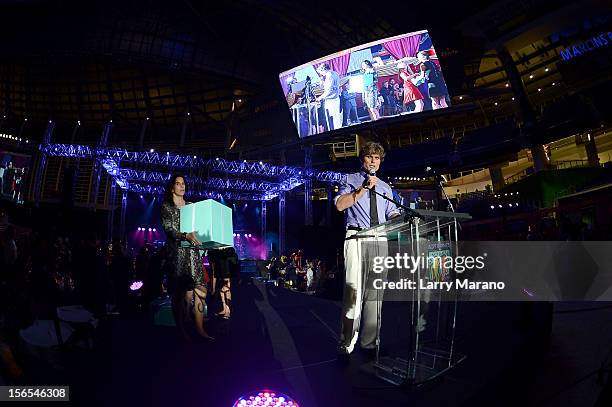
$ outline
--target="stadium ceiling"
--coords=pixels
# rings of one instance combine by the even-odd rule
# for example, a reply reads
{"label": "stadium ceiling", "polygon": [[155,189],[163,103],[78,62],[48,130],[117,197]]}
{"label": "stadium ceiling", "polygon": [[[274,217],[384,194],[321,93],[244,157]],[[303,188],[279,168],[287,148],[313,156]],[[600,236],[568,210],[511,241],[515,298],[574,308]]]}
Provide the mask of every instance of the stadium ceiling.
{"label": "stadium ceiling", "polygon": [[[41,137],[47,120],[53,120],[57,125],[53,141],[59,143],[95,143],[105,122],[115,120],[109,145],[157,147],[185,142],[190,149],[223,151],[232,144],[237,121],[243,112],[257,112],[270,101],[282,104],[283,99],[278,82],[278,73],[307,61],[353,46],[393,35],[428,28],[440,50],[447,46],[463,53],[454,68],[448,59],[443,69],[450,83],[454,71],[460,79],[454,83],[468,95],[489,98],[479,103],[478,110],[484,114],[507,105],[510,115],[512,98],[494,52],[487,56],[482,43],[458,36],[452,28],[460,29],[462,21],[483,29],[477,34],[491,40],[494,27],[513,26],[516,15],[511,1],[439,2],[408,3],[392,0],[382,3],[357,0],[349,3],[315,0],[307,2],[282,0],[183,1],[141,0],[74,1],[16,0],[1,5],[0,44],[0,111],[3,131]],[[383,130],[391,139],[410,133],[409,139],[427,141],[433,131],[456,134],[467,125],[452,118],[439,118],[425,123],[408,123]],[[521,73],[527,76],[539,69],[534,81],[540,79],[554,56],[546,54],[548,44],[538,45],[536,35],[512,51]],[[553,7],[579,2],[570,0],[552,1],[521,2],[521,14],[534,21]],[[560,84],[551,67],[544,83],[528,82],[534,94]],[[282,115],[279,110],[275,117],[290,123],[289,114]],[[271,130],[255,127],[255,133],[267,134]],[[251,146],[261,146],[261,140],[254,137]],[[441,131],[440,121],[449,121]]]}
{"label": "stadium ceiling", "polygon": [[[3,52],[0,58],[0,84],[3,94],[0,100],[0,110],[16,116],[79,120],[83,123],[102,122],[111,118],[130,124],[139,123],[148,117],[157,125],[174,125],[189,113],[196,131],[210,130],[225,143],[233,112],[256,95],[278,94],[277,74],[282,70],[347,47],[408,31],[421,29],[426,21],[419,17],[409,24],[397,17],[397,11],[405,8],[404,3],[390,1],[381,7],[373,2],[354,2],[350,4],[317,0],[309,2],[252,0],[204,2],[189,0],[175,2],[110,0],[93,2],[63,1],[14,1],[1,6],[0,42]],[[441,25],[448,21],[460,7],[450,5],[447,11],[436,10],[436,24]],[[429,12],[429,5],[410,7],[414,16]]]}

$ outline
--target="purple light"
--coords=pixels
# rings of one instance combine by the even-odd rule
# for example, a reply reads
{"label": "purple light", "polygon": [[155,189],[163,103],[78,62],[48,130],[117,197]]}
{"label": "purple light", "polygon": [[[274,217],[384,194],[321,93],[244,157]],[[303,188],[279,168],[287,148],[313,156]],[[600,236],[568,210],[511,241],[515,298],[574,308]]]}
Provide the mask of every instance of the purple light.
{"label": "purple light", "polygon": [[153,228],[153,232],[157,232],[156,228]]}
{"label": "purple light", "polygon": [[237,234],[237,238],[238,236],[240,239],[241,235],[242,234]]}
{"label": "purple light", "polygon": [[136,291],[143,287],[143,282],[139,280],[138,280],[131,283],[130,288],[131,291]]}
{"label": "purple light", "polygon": [[233,407],[258,406],[290,406],[299,407],[299,404],[286,395],[267,390],[263,391],[250,393],[239,398],[233,405]]}
{"label": "purple light", "polygon": [[148,231],[151,232],[152,232],[152,228],[148,228]]}

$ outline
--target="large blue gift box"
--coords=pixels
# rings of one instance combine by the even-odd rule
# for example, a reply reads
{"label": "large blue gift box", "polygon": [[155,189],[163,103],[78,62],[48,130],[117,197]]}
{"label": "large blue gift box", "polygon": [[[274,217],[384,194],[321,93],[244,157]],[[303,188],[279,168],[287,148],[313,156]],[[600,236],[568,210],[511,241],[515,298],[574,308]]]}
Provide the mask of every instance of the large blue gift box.
{"label": "large blue gift box", "polygon": [[[206,200],[186,205],[180,208],[180,231],[188,233],[195,232],[198,239],[202,244],[201,247],[207,249],[233,246],[233,234],[232,209],[214,200]],[[189,245],[189,242],[183,242],[183,245]]]}

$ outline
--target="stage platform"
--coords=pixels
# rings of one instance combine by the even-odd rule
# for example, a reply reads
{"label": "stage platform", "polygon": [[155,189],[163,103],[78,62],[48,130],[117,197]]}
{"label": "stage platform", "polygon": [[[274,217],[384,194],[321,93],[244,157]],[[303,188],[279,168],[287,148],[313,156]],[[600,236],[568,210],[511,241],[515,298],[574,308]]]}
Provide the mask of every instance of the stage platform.
{"label": "stage platform", "polygon": [[[456,349],[467,356],[466,360],[441,378],[416,389],[401,389],[393,386],[365,372],[366,356],[357,349],[348,364],[337,363],[336,354],[340,315],[340,303],[294,292],[258,281],[246,281],[233,287],[234,307],[231,321],[213,319],[208,325],[217,342],[186,344],[179,341],[173,328],[154,326],[146,314],[120,315],[101,322],[94,360],[86,361],[72,388],[73,399],[81,405],[199,406],[230,407],[239,396],[250,391],[267,388],[290,395],[304,407],[322,406],[414,406],[537,405],[559,405],[559,399],[546,399],[564,384],[556,381],[549,357],[542,353],[547,342],[546,327],[553,314],[550,304],[490,303],[460,303]],[[384,324],[392,324],[402,307],[387,307]],[[401,346],[401,335],[388,334],[383,342],[390,346]],[[554,314],[574,321],[584,317],[580,314]]]}

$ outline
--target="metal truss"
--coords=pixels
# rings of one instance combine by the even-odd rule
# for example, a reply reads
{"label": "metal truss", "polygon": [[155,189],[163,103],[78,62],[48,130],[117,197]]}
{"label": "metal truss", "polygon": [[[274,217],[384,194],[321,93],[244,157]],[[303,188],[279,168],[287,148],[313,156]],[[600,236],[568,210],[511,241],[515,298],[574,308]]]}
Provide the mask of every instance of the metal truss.
{"label": "metal truss", "polygon": [[66,157],[89,158],[95,158],[95,148],[87,146],[81,145],[57,144],[51,143],[46,144],[39,144],[39,150],[49,156]]}
{"label": "metal truss", "polygon": [[307,170],[298,167],[282,166],[277,166],[262,162],[230,161],[220,158],[209,159],[201,158],[195,155],[183,155],[170,153],[146,152],[136,152],[118,148],[92,147],[82,145],[50,144],[39,145],[40,151],[52,156],[111,159],[118,163],[125,162],[150,165],[157,165],[172,168],[208,169],[214,172],[230,174],[244,174],[267,177],[312,179],[324,182],[338,182],[342,180],[343,174],[338,172]]}
{"label": "metal truss", "polygon": [[[272,194],[252,193],[236,191],[208,190],[196,189],[191,190],[187,195],[188,198],[193,197],[221,200],[226,199],[231,200],[254,201],[265,201],[273,199],[277,194]],[[143,184],[135,182],[128,184],[126,190],[137,193],[143,194],[163,196],[164,192],[164,186],[159,185]]]}
{"label": "metal truss", "polygon": [[[187,182],[191,185],[197,185],[204,188],[227,190],[238,190],[254,192],[271,192],[288,191],[302,184],[303,180],[296,178],[290,178],[280,182],[259,181],[242,179],[204,178],[191,176],[186,176]],[[125,180],[149,183],[165,183],[170,180],[171,174],[167,173],[152,171],[125,168],[119,169],[116,173],[112,173],[113,167],[108,172]]]}
{"label": "metal truss", "polygon": [[39,145],[39,150],[46,156],[89,158],[97,160],[121,189],[133,192],[158,195],[163,193],[163,186],[171,177],[171,173],[125,168],[120,167],[121,162],[163,166],[169,168],[207,169],[213,172],[226,174],[278,178],[276,182],[249,179],[212,177],[206,178],[187,176],[187,182],[194,186],[192,194],[196,196],[217,199],[256,200],[271,200],[283,192],[292,190],[307,180],[317,180],[325,182],[341,182],[344,174],[330,171],[319,171],[286,166],[276,166],[261,162],[230,161],[219,158],[205,159],[192,156],[167,153],[145,152],[133,152],[117,148],[93,147],[82,145],[58,144],[47,143]]}

